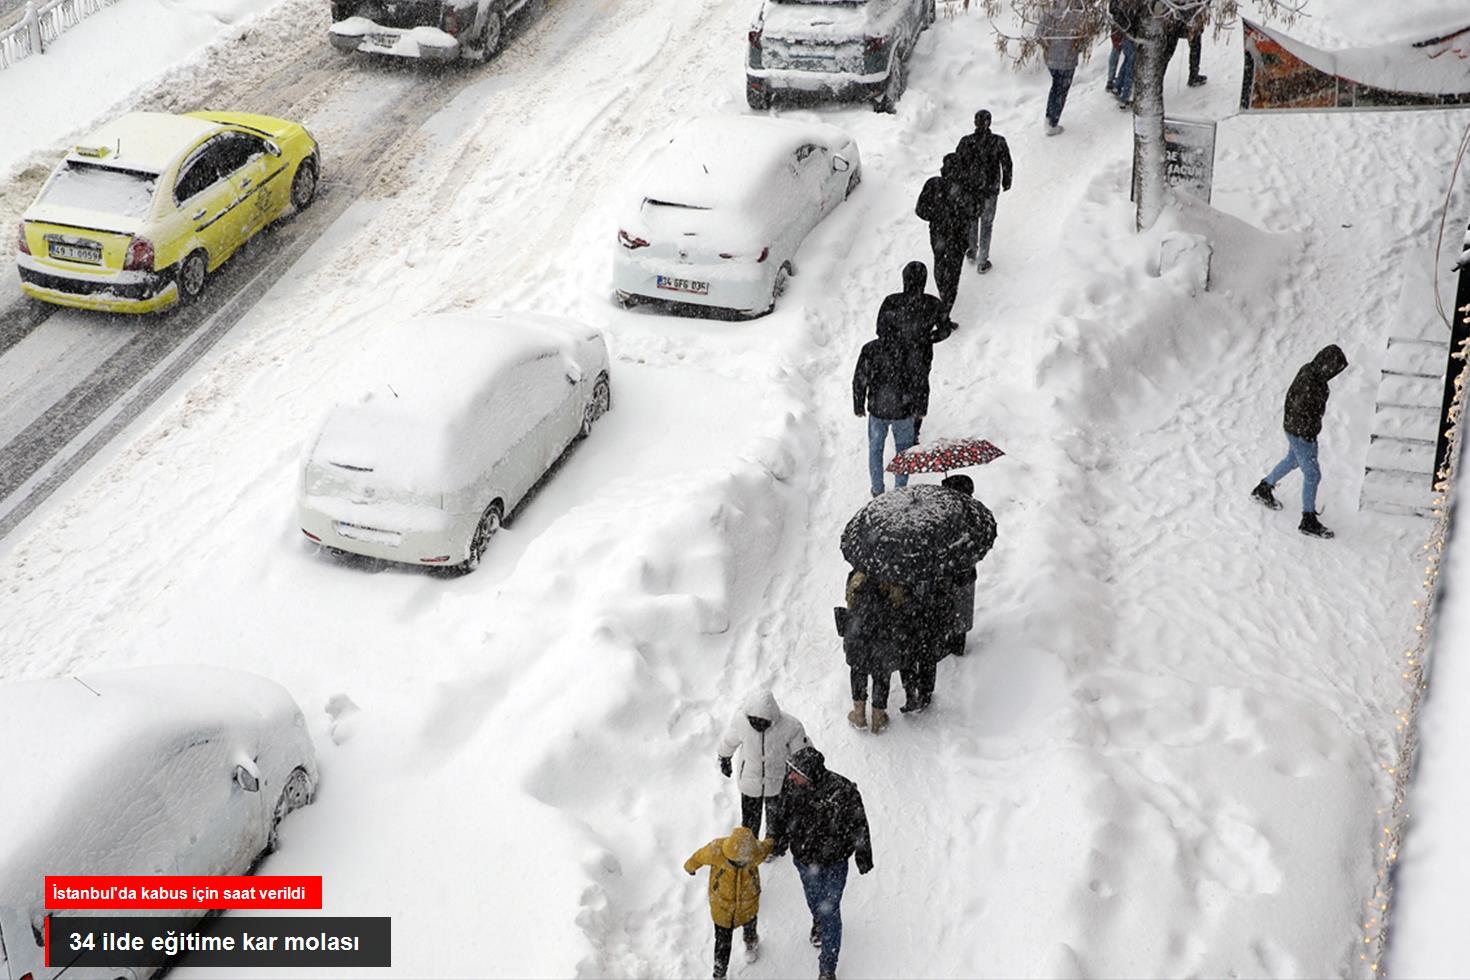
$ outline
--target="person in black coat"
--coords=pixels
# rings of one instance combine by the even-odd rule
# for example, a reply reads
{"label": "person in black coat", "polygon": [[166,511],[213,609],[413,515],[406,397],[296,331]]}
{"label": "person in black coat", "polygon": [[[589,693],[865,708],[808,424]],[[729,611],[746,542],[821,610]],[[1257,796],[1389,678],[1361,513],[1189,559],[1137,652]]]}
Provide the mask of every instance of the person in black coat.
{"label": "person in black coat", "polygon": [[1012,181],[1012,161],[1006,139],[991,131],[991,112],[981,109],[974,115],[975,131],[961,138],[955,151],[968,190],[976,205],[976,219],[967,225],[967,257],[975,260],[980,273],[987,272],[992,266],[989,257],[993,225],[999,193],[1010,189]]}
{"label": "person in black coat", "polygon": [[905,604],[911,600],[908,591],[902,584],[881,581],[854,568],[847,578],[845,615],[839,610],[840,631],[849,672],[853,709],[846,717],[855,728],[868,728],[867,710],[870,682],[872,709],[871,732],[879,735],[888,725],[887,706],[893,672],[901,669],[908,660],[904,644],[908,637]]}
{"label": "person in black coat", "polygon": [[784,839],[778,839],[777,846],[789,846],[813,920],[810,937],[813,945],[819,946],[819,978],[835,978],[842,937],[841,902],[848,874],[849,858],[854,858],[859,874],[867,874],[874,866],[870,834],[861,796],[855,783],[827,769],[823,755],[813,746],[798,751],[789,761],[787,783],[782,795],[789,797]]}
{"label": "person in black coat", "polygon": [[[878,338],[863,345],[854,372],[852,385],[854,413],[859,417],[867,416],[871,492],[874,497],[884,492],[884,449],[891,429],[896,453],[915,445],[917,438],[917,422],[927,413],[932,346],[928,340],[917,341],[905,336],[906,323],[891,315],[885,319],[880,315],[877,327]],[[907,486],[907,475],[899,474],[894,485]]]}
{"label": "person in black coat", "polygon": [[900,710],[904,713],[923,711],[931,705],[935,687],[938,661],[948,654],[946,645],[953,619],[954,597],[947,581],[914,583],[907,587],[908,600],[901,610],[903,620],[900,627],[902,659],[900,675],[905,690],[905,702]]}
{"label": "person in black coat", "polygon": [[928,179],[922,189],[915,208],[916,215],[929,224],[930,241],[934,257],[933,266],[936,283],[946,317],[955,303],[970,228],[976,220],[978,206],[967,185],[959,157],[954,153],[945,155],[940,175]]}
{"label": "person in black coat", "polygon": [[1329,381],[1347,367],[1348,362],[1342,349],[1334,344],[1322,348],[1313,359],[1299,369],[1286,394],[1283,425],[1288,443],[1287,454],[1277,465],[1252,491],[1252,497],[1270,509],[1279,510],[1282,506],[1274,497],[1273,490],[1277,483],[1298,466],[1303,474],[1301,533],[1321,538],[1333,538],[1333,532],[1319,523],[1316,510],[1316,495],[1320,479],[1317,441],[1330,392]]}
{"label": "person in black coat", "polygon": [[[946,655],[965,656],[966,636],[973,627],[977,572],[973,566],[954,576],[949,583],[949,590],[953,603],[953,617],[944,646]],[[958,474],[944,477],[940,483],[943,487],[974,497],[974,481],[966,475]]]}
{"label": "person in black coat", "polygon": [[[927,269],[922,261],[910,261],[902,270],[903,291],[887,295],[880,306],[877,319],[880,335],[886,329],[911,344],[932,346],[948,338],[957,326],[946,314],[939,298],[925,291],[928,276]],[[918,440],[922,428],[923,416],[915,416],[914,439]],[[917,356],[924,358],[920,351]]]}

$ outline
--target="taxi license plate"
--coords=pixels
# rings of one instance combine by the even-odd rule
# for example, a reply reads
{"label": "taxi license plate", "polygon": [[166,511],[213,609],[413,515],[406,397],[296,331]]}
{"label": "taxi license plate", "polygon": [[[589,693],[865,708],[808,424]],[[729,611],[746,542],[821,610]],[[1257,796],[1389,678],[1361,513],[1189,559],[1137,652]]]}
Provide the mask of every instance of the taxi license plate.
{"label": "taxi license plate", "polygon": [[683,278],[661,275],[656,275],[656,285],[659,289],[703,295],[707,295],[709,291],[709,283],[705,281],[688,280]]}
{"label": "taxi license plate", "polygon": [[368,39],[373,45],[381,48],[390,49],[395,47],[399,39],[398,35],[388,34],[369,34]]}
{"label": "taxi license plate", "polygon": [[50,257],[60,259],[100,265],[102,258],[101,248],[66,244],[55,242],[48,242],[48,252]]}

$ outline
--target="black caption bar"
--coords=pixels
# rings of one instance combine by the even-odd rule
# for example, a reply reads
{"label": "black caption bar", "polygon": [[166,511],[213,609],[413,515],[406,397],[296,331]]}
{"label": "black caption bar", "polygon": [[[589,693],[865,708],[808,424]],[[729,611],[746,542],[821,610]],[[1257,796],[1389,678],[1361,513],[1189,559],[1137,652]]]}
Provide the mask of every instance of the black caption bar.
{"label": "black caption bar", "polygon": [[66,915],[49,917],[47,964],[52,967],[161,966],[175,957],[185,956],[189,966],[250,967],[391,967],[391,921],[389,917],[217,917],[202,922],[197,918],[136,916],[76,917]]}

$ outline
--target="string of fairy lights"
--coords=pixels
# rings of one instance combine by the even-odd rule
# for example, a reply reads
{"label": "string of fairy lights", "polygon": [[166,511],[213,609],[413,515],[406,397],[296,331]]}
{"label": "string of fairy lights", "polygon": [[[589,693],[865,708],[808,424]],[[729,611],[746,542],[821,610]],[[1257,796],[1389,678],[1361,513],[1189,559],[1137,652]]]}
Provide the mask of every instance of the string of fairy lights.
{"label": "string of fairy lights", "polygon": [[[1404,651],[1402,675],[1406,691],[1406,704],[1396,711],[1397,755],[1393,762],[1382,764],[1393,781],[1392,804],[1378,812],[1382,826],[1377,845],[1375,886],[1363,924],[1363,947],[1359,957],[1376,977],[1382,976],[1389,935],[1388,916],[1392,901],[1395,871],[1409,819],[1408,796],[1418,738],[1418,713],[1427,688],[1426,667],[1435,596],[1450,525],[1450,499],[1459,462],[1461,439],[1460,422],[1465,400],[1466,374],[1465,363],[1470,351],[1470,337],[1451,355],[1461,363],[1454,381],[1454,394],[1448,415],[1448,451],[1444,467],[1435,476],[1432,530],[1423,548],[1425,565],[1422,597],[1412,600],[1419,613],[1412,645]],[[1457,311],[1470,323],[1470,305]]]}

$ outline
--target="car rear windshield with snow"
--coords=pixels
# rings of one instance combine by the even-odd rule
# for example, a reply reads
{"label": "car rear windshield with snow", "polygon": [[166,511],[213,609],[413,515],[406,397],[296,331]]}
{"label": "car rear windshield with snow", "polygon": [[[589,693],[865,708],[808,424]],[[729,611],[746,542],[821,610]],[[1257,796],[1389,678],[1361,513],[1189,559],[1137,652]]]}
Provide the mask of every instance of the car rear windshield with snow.
{"label": "car rear windshield with snow", "polygon": [[49,182],[41,198],[42,203],[63,207],[75,208],[134,218],[142,218],[148,215],[156,185],[156,175],[69,161]]}

